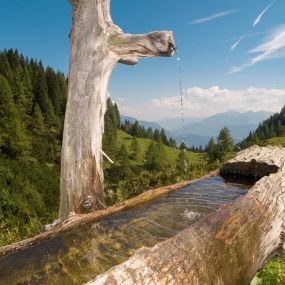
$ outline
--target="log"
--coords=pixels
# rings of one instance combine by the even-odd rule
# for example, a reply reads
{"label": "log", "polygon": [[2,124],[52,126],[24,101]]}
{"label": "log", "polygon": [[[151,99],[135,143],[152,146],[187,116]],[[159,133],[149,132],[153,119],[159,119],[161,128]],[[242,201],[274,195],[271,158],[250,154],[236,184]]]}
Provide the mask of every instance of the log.
{"label": "log", "polygon": [[118,62],[131,65],[136,64],[139,58],[146,57],[169,56],[173,54],[175,47],[172,31],[153,32],[145,35],[132,35],[124,33],[119,27],[113,24],[110,13],[110,0],[71,0],[73,11],[73,22],[70,37],[71,49],[68,94],[63,136],[61,167],[61,185],[59,218],[63,220],[68,218],[70,214],[80,214],[87,213],[104,208],[102,154],[102,137],[104,129],[104,115],[106,107],[108,83],[110,75]]}
{"label": "log", "polygon": [[245,174],[243,167],[252,175],[260,176],[265,173],[269,175],[260,180],[249,190],[248,194],[236,200],[231,204],[222,205],[217,212],[208,215],[174,237],[158,244],[152,248],[142,248],[127,261],[115,267],[88,283],[88,285],[115,285],[134,284],[138,285],[147,284],[184,284],[199,285],[203,284],[224,285],[232,284],[241,285],[249,284],[255,274],[271,256],[274,252],[282,247],[284,243],[285,197],[285,149],[278,147],[266,147],[262,148],[255,146],[241,152],[237,157],[225,164],[222,169],[224,173]]}
{"label": "log", "polygon": [[237,157],[230,160],[224,164],[221,168],[221,174],[227,175],[228,174],[233,175],[255,177],[260,178],[268,175],[272,173],[278,173],[279,169],[283,169],[285,164],[284,148],[280,147],[265,147],[261,148],[257,146],[252,147],[252,148],[241,151]]}
{"label": "log", "polygon": [[13,253],[25,250],[47,240],[49,240],[57,236],[65,233],[85,224],[95,222],[129,209],[137,207],[141,205],[152,201],[166,194],[173,192],[204,179],[215,176],[219,175],[219,170],[215,170],[205,176],[195,180],[187,181],[180,182],[175,184],[164,187],[153,189],[146,191],[138,196],[122,202],[107,208],[94,212],[86,214],[74,215],[50,228],[48,230],[30,238],[11,244],[6,246],[0,247],[0,257]]}

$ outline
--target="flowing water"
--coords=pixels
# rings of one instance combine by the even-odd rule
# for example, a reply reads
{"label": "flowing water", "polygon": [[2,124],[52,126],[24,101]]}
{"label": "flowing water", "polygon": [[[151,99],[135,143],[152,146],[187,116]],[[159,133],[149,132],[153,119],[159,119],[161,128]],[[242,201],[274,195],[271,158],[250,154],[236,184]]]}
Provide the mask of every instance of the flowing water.
{"label": "flowing water", "polygon": [[230,182],[226,182],[222,177],[213,177],[199,181],[173,193],[161,197],[156,200],[140,206],[76,229],[23,251],[0,258],[0,284],[3,285],[58,284],[62,285],[83,284],[116,265],[123,262],[142,246],[153,246],[157,243],[173,236],[193,223],[202,215],[218,209],[219,205],[229,202],[246,193],[251,185]]}

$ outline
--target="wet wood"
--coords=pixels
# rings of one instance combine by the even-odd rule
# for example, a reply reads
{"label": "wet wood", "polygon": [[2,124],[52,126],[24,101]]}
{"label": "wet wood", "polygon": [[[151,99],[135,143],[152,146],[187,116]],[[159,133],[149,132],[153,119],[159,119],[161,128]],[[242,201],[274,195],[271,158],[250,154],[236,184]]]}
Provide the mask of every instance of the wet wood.
{"label": "wet wood", "polygon": [[229,174],[236,174],[260,176],[265,174],[269,175],[262,178],[249,190],[248,194],[236,200],[231,204],[222,205],[217,212],[209,214],[176,236],[151,248],[142,248],[135,255],[125,262],[115,267],[87,284],[92,285],[115,285],[134,284],[138,285],[149,284],[161,285],[168,284],[184,284],[199,285],[203,284],[224,285],[232,284],[241,285],[249,284],[257,270],[263,266],[266,261],[274,252],[282,247],[284,242],[285,198],[285,171],[284,167],[285,157],[285,148],[269,147],[261,148],[255,146],[240,153],[232,160],[226,163],[222,168],[222,172]]}
{"label": "wet wood", "polygon": [[75,215],[70,217],[64,221],[58,224],[49,230],[31,238],[6,246],[0,248],[0,257],[14,252],[20,251],[33,246],[46,240],[52,239],[54,237],[65,232],[67,232],[75,228],[88,223],[97,221],[109,216],[113,215],[119,212],[130,209],[151,201],[160,197],[163,195],[173,192],[196,182],[203,179],[210,177],[216,176],[219,174],[219,170],[217,170],[212,172],[208,175],[201,178],[190,181],[182,182],[169,186],[156,189],[149,190],[145,192],[138,196],[102,210],[87,214]]}
{"label": "wet wood", "polygon": [[61,187],[59,216],[61,220],[68,218],[70,214],[78,214],[87,213],[104,208],[102,156],[102,137],[104,129],[104,115],[106,107],[108,85],[109,77],[118,62],[131,65],[136,64],[139,58],[162,56],[172,56],[174,49],[174,39],[171,31],[154,32],[144,35],[132,35],[124,33],[121,29],[112,22],[110,11],[110,0],[71,0],[73,11],[73,22],[70,37],[71,49],[68,94],[63,137],[61,169]]}

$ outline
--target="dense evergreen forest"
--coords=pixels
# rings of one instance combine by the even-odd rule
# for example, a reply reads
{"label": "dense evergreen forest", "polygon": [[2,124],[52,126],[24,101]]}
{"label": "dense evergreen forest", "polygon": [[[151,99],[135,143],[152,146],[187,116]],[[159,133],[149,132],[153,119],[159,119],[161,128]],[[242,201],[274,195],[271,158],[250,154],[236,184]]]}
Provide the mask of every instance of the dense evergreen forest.
{"label": "dense evergreen forest", "polygon": [[[57,218],[59,202],[60,156],[64,116],[67,92],[67,79],[63,73],[54,71],[51,67],[45,68],[40,61],[26,58],[15,50],[4,50],[0,55],[0,198],[0,229],[1,233],[0,244],[6,244],[24,238],[42,230],[44,225],[49,223]],[[175,140],[167,138],[164,130],[143,129],[136,121],[133,125],[127,121],[121,124],[118,107],[109,99],[107,103],[107,111],[105,117],[105,134],[103,140],[104,150],[115,162],[112,166],[108,161],[104,161],[106,192],[106,203],[111,204],[138,195],[147,189],[173,183],[180,180],[200,176],[208,171],[208,165],[204,159],[192,156],[187,152],[177,150]],[[128,133],[129,137],[122,140]]]}
{"label": "dense evergreen forest", "polygon": [[56,72],[50,67],[44,68],[41,62],[32,59],[28,59],[13,50],[6,50],[0,53],[0,178],[0,225],[2,244],[27,236],[41,229],[43,224],[56,218],[58,209],[59,191],[59,170],[62,130],[67,90],[67,79],[63,73]]}
{"label": "dense evergreen forest", "polygon": [[145,190],[175,183],[182,180],[196,178],[208,172],[212,165],[209,165],[205,159],[205,155],[194,155],[192,152],[192,157],[189,156],[189,152],[184,148],[180,150],[176,149],[176,142],[173,138],[168,139],[164,130],[153,130],[149,127],[146,131],[138,122],[132,123],[126,121],[120,125],[120,114],[117,105],[108,98],[107,105],[107,110],[105,116],[105,133],[103,139],[103,144],[104,152],[116,163],[112,164],[105,160],[104,164],[105,182],[105,193],[106,201],[111,204],[133,197],[140,194]]}
{"label": "dense evergreen forest", "polygon": [[239,144],[241,148],[245,148],[251,146],[255,144],[260,145],[262,145],[264,141],[272,138],[279,137],[284,137],[285,135],[285,105],[280,112],[273,115],[269,118],[260,124],[257,129],[253,132],[250,132],[249,136]]}
{"label": "dense evergreen forest", "polygon": [[141,138],[145,138],[155,140],[157,143],[160,139],[164,145],[176,148],[177,146],[176,140],[170,137],[168,140],[166,133],[164,129],[159,130],[157,129],[153,130],[152,128],[147,128],[146,130],[144,126],[140,126],[138,121],[131,123],[130,121],[126,120],[125,121],[121,126],[121,130],[135,137]]}
{"label": "dense evergreen forest", "polygon": [[[26,58],[15,50],[4,50],[0,55],[0,199],[0,246],[22,239],[42,231],[45,224],[52,222],[58,216],[59,196],[60,159],[63,126],[68,80],[63,73],[54,71],[51,67],[44,68],[41,61]],[[222,129],[216,142],[211,138],[205,150],[193,148],[189,150],[183,142],[178,148],[175,140],[167,137],[164,130],[145,129],[136,122],[131,124],[128,120],[121,124],[119,107],[109,99],[105,116],[105,133],[103,139],[104,152],[114,161],[114,165],[104,159],[105,187],[105,196],[107,205],[122,201],[137,195],[148,189],[174,183],[182,180],[196,178],[219,166],[232,153],[234,146],[230,133],[226,127]],[[272,116],[265,121],[239,145],[244,148],[256,144],[261,144],[264,140],[280,136],[285,136],[285,106],[281,112]],[[280,267],[284,266],[284,261],[276,259],[259,272],[257,276],[265,280],[272,280],[277,278]]]}

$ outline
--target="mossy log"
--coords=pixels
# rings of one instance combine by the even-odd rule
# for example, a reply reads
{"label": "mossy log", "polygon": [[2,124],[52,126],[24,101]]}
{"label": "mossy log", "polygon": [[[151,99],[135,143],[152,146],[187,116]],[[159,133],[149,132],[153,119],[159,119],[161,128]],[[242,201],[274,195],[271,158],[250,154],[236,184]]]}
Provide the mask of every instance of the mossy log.
{"label": "mossy log", "polygon": [[118,62],[130,65],[137,64],[138,58],[162,56],[169,56],[173,54],[175,45],[172,32],[168,31],[154,32],[144,35],[133,35],[124,33],[121,29],[112,22],[110,11],[110,0],[71,0],[73,11],[73,22],[70,37],[71,49],[68,94],[63,137],[61,168],[61,186],[59,218],[64,220],[72,213],[78,214],[87,213],[104,208],[103,181],[102,156],[102,136],[104,129],[104,115],[106,107],[108,84],[110,75]]}
{"label": "mossy log", "polygon": [[259,177],[263,175],[267,175],[260,180],[249,190],[248,194],[236,200],[231,204],[221,206],[218,211],[206,216],[176,236],[151,248],[142,248],[135,255],[125,262],[115,267],[88,283],[88,285],[115,285],[134,284],[138,285],[149,284],[161,285],[168,284],[184,284],[199,285],[203,284],[224,285],[248,285],[258,269],[262,267],[274,252],[282,247],[284,243],[285,201],[285,149],[277,147],[259,147],[255,146],[238,154],[236,158],[226,163],[222,168],[222,172],[229,174],[239,174]]}

